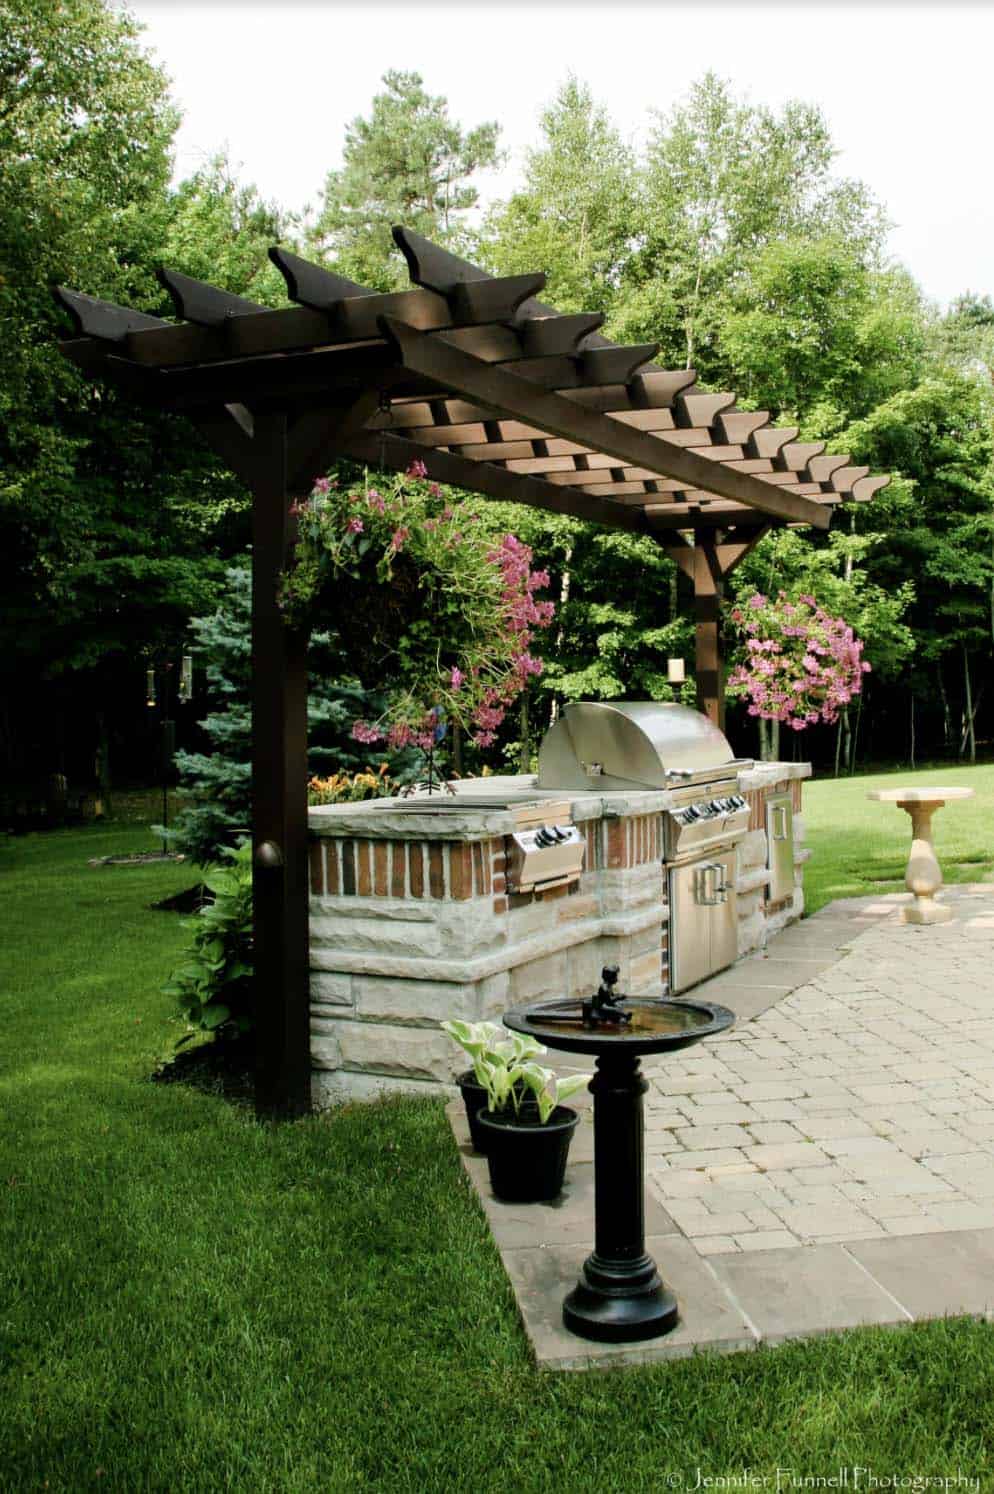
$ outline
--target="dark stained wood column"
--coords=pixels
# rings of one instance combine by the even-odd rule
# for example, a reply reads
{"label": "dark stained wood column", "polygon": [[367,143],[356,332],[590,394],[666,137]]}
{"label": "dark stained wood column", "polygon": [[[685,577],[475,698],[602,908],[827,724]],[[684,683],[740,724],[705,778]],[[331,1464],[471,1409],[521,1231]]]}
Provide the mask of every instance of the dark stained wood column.
{"label": "dark stained wood column", "polygon": [[695,668],[697,708],[724,732],[725,718],[723,663],[721,655],[720,624],[724,583],[714,531],[698,530],[695,537],[693,577],[696,633]]}
{"label": "dark stained wood column", "polygon": [[766,524],[746,529],[719,530],[714,527],[702,527],[693,531],[693,544],[686,534],[674,531],[656,533],[655,537],[693,584],[696,628],[696,647],[695,670],[697,707],[723,731],[725,722],[724,673],[721,649],[721,613],[725,579],[769,531]]}
{"label": "dark stained wood column", "polygon": [[256,991],[256,1110],[259,1115],[282,1116],[302,1115],[310,1109],[309,980],[307,819],[307,634],[287,628],[278,605],[278,582],[293,535],[287,479],[287,416],[281,413],[257,416],[253,436],[252,729],[254,939]]}

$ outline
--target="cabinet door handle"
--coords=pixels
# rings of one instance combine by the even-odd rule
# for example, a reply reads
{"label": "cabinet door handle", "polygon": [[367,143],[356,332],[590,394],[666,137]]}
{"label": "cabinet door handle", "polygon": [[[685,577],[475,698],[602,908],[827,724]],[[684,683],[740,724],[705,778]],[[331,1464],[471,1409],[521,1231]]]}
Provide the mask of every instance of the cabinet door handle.
{"label": "cabinet door handle", "polygon": [[723,900],[721,896],[723,885],[718,885],[717,876],[723,870],[718,863],[706,863],[698,871],[698,884],[699,890],[698,901],[701,906],[714,906]]}
{"label": "cabinet door handle", "polygon": [[778,841],[783,841],[787,839],[787,824],[788,824],[786,807],[782,805],[776,805],[774,808],[773,840]]}

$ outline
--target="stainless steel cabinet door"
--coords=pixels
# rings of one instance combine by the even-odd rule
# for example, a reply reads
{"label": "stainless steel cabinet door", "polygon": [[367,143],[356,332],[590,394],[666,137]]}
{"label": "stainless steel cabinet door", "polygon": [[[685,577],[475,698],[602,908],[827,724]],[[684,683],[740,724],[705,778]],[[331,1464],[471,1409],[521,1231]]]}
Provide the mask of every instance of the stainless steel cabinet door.
{"label": "stainless steel cabinet door", "polygon": [[736,871],[736,853],[732,851],[719,854],[714,858],[720,870],[716,880],[720,899],[710,908],[711,918],[711,973],[722,970],[734,962],[738,953],[738,924],[735,885]]}
{"label": "stainless steel cabinet door", "polygon": [[737,920],[735,884],[736,858],[734,851],[727,851],[670,871],[670,990],[674,993],[692,986],[733,962],[737,955]]}
{"label": "stainless steel cabinet door", "polygon": [[768,896],[771,902],[781,902],[793,896],[794,887],[793,834],[793,814],[791,796],[787,793],[771,797],[767,804],[766,817],[770,879]]}

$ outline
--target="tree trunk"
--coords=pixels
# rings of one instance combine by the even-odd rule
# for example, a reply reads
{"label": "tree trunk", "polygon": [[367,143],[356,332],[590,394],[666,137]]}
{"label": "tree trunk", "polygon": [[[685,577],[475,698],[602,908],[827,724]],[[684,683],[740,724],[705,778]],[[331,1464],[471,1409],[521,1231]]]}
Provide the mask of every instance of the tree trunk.
{"label": "tree trunk", "polygon": [[842,743],[841,752],[841,760],[848,772],[848,765],[850,753],[851,727],[848,706],[842,710],[840,726]]}
{"label": "tree trunk", "polygon": [[964,672],[965,704],[965,720],[963,738],[960,745],[960,757],[967,741],[969,742],[971,763],[976,763],[975,708],[972,695],[972,685],[969,664],[969,658],[965,640],[962,645]]}
{"label": "tree trunk", "polygon": [[766,762],[778,760],[779,746],[779,721],[772,721],[759,717],[758,721],[760,746],[760,760]]}
{"label": "tree trunk", "polygon": [[519,757],[519,773],[528,774],[531,770],[530,714],[529,707],[529,694],[526,689],[520,696],[519,721],[520,736]]}
{"label": "tree trunk", "polygon": [[913,771],[916,766],[915,720],[915,700],[913,691],[910,696],[910,766]]}
{"label": "tree trunk", "polygon": [[855,771],[858,737],[861,720],[863,698],[862,691],[857,699],[856,718],[850,742],[848,772],[851,777]]}
{"label": "tree trunk", "polygon": [[[571,579],[570,564],[573,552],[572,547],[568,546],[565,551],[562,569],[558,607],[560,622],[556,632],[555,645],[555,650],[558,655],[561,651],[564,639],[564,628],[562,622],[562,616],[570,595]],[[553,725],[558,718],[559,710],[558,698],[553,694],[550,706],[549,726]]]}
{"label": "tree trunk", "polygon": [[94,762],[94,771],[96,790],[94,804],[94,816],[101,819],[110,813],[110,791],[111,787],[110,764],[110,746],[106,718],[103,712],[96,712],[96,729],[97,739]]}
{"label": "tree trunk", "polygon": [[944,747],[947,752],[952,744],[952,730],[950,709],[941,669],[937,664],[936,672],[938,685],[943,711],[944,735]]}

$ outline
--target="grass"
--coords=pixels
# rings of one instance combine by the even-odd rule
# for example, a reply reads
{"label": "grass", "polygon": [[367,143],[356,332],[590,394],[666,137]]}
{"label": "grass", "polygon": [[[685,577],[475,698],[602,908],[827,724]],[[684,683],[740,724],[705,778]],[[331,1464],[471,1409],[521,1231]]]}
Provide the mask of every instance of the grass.
{"label": "grass", "polygon": [[975,766],[944,766],[910,772],[904,770],[840,779],[827,778],[803,784],[803,798],[806,839],[814,853],[805,868],[805,896],[808,913],[834,899],[902,891],[910,840],[911,817],[891,804],[866,800],[867,790],[903,786],[972,786],[975,798],[950,804],[934,815],[933,838],[946,883],[994,880],[994,763]]}
{"label": "grass", "polygon": [[[776,1468],[827,1478],[857,1463],[879,1477],[962,1473],[986,1483],[994,1386],[994,1327],[968,1320],[858,1333],[754,1353],[610,1373],[552,1376],[533,1369],[498,1259],[436,1103],[407,1101],[352,1107],[276,1129],[257,1124],[250,1111],[181,1085],[152,1085],[147,1077],[179,1033],[159,987],[185,938],[179,919],[146,906],[190,881],[183,867],[89,868],[87,858],[154,844],[140,827],[117,825],[9,840],[0,847],[3,1019],[0,1042],[0,1489],[80,1491],[455,1491],[660,1491],[750,1471],[776,1489]],[[814,789],[873,816],[848,784]]]}

